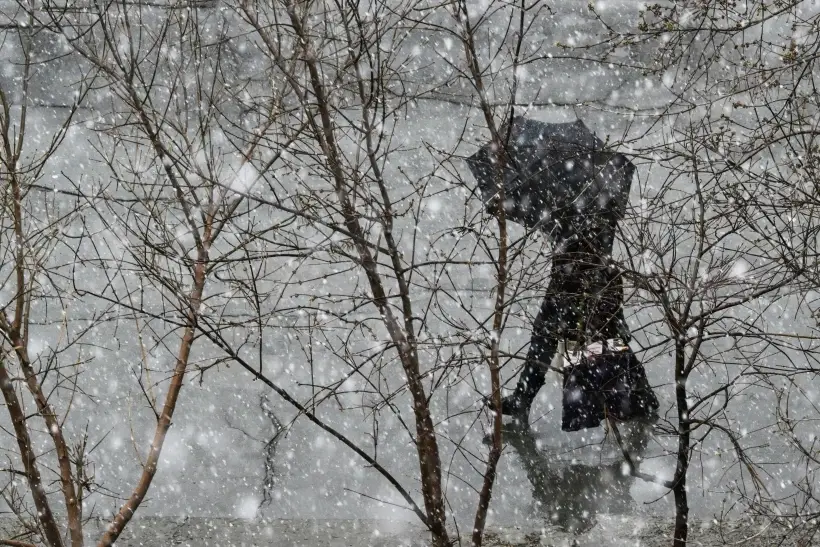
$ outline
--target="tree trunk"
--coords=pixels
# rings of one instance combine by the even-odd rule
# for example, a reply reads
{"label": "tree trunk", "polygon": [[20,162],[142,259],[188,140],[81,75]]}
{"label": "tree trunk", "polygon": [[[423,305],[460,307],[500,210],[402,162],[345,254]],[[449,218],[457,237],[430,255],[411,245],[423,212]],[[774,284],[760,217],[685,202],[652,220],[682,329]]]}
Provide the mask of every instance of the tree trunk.
{"label": "tree trunk", "polygon": [[446,527],[446,515],[442,488],[440,459],[432,420],[426,403],[420,407],[418,403],[413,403],[416,408],[416,418],[418,442],[418,452],[420,468],[422,476],[422,491],[431,534],[433,547],[450,547],[450,543]]}
{"label": "tree trunk", "polygon": [[[497,266],[497,279],[496,298],[493,323],[493,337],[489,365],[492,391],[491,396],[494,409],[492,443],[489,454],[482,487],[479,497],[479,504],[475,517],[472,536],[472,547],[481,547],[492,493],[502,449],[502,431],[500,366],[499,349],[501,332],[504,317],[507,277],[507,228],[505,210],[503,206],[498,208],[497,219],[499,230],[499,250]],[[503,170],[505,163],[504,144],[496,134],[497,149],[500,151],[497,155],[496,181],[500,203],[504,203],[505,199],[503,179]],[[492,118],[487,116],[487,122],[492,124]]]}
{"label": "tree trunk", "polygon": [[200,248],[193,274],[193,288],[189,297],[188,323],[181,340],[174,370],[161,414],[157,423],[154,436],[138,483],[130,497],[122,506],[99,541],[97,547],[111,547],[130,521],[146,496],[155,475],[166,436],[171,425],[178,398],[182,388],[191,350],[196,334],[199,309],[205,284],[208,255],[207,246],[210,242],[206,239],[205,246]]}
{"label": "tree trunk", "polygon": [[0,355],[0,391],[2,391],[11,420],[20,452],[20,456],[34,503],[38,513],[38,520],[41,526],[47,542],[50,547],[63,547],[62,536],[54,518],[42,479],[28,432],[25,415],[16,393],[2,357]]}
{"label": "tree trunk", "polygon": [[677,462],[673,487],[676,513],[673,546],[678,547],[685,546],[687,542],[689,510],[686,487],[686,477],[688,469],[689,461],[690,427],[686,388],[687,376],[684,371],[685,353],[683,344],[679,343],[676,345],[675,366],[675,379],[676,403],[678,414],[678,441]]}

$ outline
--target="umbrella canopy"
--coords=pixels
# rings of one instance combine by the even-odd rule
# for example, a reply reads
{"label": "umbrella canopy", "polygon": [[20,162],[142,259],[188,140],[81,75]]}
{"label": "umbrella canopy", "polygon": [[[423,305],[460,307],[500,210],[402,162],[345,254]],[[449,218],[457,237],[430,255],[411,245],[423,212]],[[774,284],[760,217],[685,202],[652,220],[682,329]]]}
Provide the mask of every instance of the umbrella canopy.
{"label": "umbrella canopy", "polygon": [[[518,222],[530,228],[542,230],[556,242],[573,236],[594,237],[607,233],[606,239],[612,239],[616,222],[623,216],[635,167],[624,154],[604,150],[604,143],[591,132],[581,120],[570,123],[546,123],[515,116],[506,149],[507,157],[500,174],[505,193],[504,205],[507,219]],[[499,206],[498,169],[498,155],[493,144],[487,143],[466,161],[478,184],[478,190],[489,212],[495,212]],[[505,136],[509,128],[505,126],[500,132]]]}

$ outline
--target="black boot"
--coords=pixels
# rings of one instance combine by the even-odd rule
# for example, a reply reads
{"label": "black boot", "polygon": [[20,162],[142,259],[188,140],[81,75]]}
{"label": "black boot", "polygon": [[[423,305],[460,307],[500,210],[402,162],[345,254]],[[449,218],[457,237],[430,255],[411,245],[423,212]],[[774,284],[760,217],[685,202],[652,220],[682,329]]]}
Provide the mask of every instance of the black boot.
{"label": "black boot", "polygon": [[524,422],[528,421],[529,412],[532,401],[524,398],[515,393],[513,394],[502,398],[502,414],[514,417],[518,421]]}
{"label": "black boot", "polygon": [[511,395],[502,398],[501,411],[502,414],[511,416],[517,421],[527,423],[531,406],[538,392],[543,386],[545,382],[546,371],[528,361],[520,376],[515,391]]}

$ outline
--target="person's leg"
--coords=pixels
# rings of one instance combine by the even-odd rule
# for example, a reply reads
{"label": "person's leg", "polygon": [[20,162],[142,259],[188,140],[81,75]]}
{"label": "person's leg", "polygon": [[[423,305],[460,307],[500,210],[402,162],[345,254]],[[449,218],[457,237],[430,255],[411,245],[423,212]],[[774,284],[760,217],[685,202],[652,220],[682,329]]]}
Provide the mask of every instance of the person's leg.
{"label": "person's leg", "polygon": [[620,271],[611,272],[607,275],[608,279],[602,295],[604,302],[603,309],[604,319],[600,322],[606,325],[603,329],[602,333],[604,338],[620,338],[623,342],[628,344],[631,340],[631,332],[625,320],[624,307],[624,293],[622,275]]}
{"label": "person's leg", "polygon": [[566,306],[555,296],[549,293],[544,299],[534,324],[533,332],[524,368],[519,377],[514,393],[502,399],[502,414],[512,415],[525,420],[529,413],[530,408],[537,394],[545,382],[545,377],[556,350],[560,333],[567,329],[565,324],[570,311],[562,308]]}

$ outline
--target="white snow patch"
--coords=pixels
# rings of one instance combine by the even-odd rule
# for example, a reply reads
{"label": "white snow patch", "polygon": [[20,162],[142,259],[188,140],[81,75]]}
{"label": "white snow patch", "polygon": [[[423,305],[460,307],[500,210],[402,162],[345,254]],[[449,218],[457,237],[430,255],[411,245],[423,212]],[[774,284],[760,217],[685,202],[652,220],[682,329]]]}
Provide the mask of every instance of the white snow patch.
{"label": "white snow patch", "polygon": [[730,276],[734,278],[741,279],[746,277],[751,267],[749,263],[742,259],[737,259],[739,260],[735,261],[730,270]]}
{"label": "white snow patch", "polygon": [[230,186],[230,188],[236,191],[245,193],[249,192],[260,176],[258,171],[250,163],[245,162],[240,169]]}
{"label": "white snow patch", "polygon": [[[657,483],[640,480],[636,480],[630,487],[630,492],[634,500],[639,504],[656,500],[662,494],[667,491],[665,487]],[[673,475],[673,467],[671,463],[667,464],[660,458],[645,459],[640,465],[640,471],[656,477],[659,479],[668,481],[672,479]]]}
{"label": "white snow patch", "polygon": [[49,343],[45,339],[37,337],[34,337],[29,340],[28,346],[28,350],[30,358],[34,359],[40,355],[49,347]]}
{"label": "white snow patch", "polygon": [[187,445],[185,435],[181,432],[173,433],[173,429],[166,438],[165,445],[161,457],[161,466],[169,470],[184,470],[190,453],[190,449]]}
{"label": "white snow patch", "polygon": [[247,495],[236,504],[234,513],[237,518],[248,520],[254,520],[257,514],[260,502],[259,498],[253,495]]}

